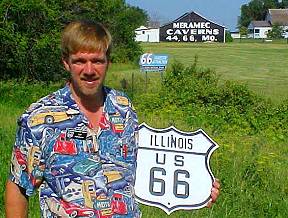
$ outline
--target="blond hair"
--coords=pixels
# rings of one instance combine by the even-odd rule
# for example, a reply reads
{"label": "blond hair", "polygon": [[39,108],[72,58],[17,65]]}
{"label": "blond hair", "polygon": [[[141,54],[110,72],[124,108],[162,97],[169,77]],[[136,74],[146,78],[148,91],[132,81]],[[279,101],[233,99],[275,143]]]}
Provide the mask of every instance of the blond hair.
{"label": "blond hair", "polygon": [[71,54],[75,54],[79,51],[90,52],[102,52],[106,53],[106,57],[109,59],[111,51],[111,47],[112,39],[111,35],[107,29],[101,24],[96,22],[88,21],[73,21],[67,25],[62,33],[61,46],[62,58],[67,59]]}

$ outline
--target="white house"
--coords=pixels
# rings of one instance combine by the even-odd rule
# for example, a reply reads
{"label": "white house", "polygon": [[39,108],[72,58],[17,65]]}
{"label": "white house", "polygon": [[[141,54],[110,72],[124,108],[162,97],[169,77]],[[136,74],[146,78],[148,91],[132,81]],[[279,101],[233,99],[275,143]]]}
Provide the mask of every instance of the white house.
{"label": "white house", "polygon": [[234,39],[240,39],[240,32],[238,31],[230,31],[231,37]]}
{"label": "white house", "polygon": [[273,25],[277,24],[281,26],[283,28],[284,32],[283,34],[285,38],[288,38],[288,9],[269,9],[269,10],[266,16],[266,20],[270,22]]}
{"label": "white house", "polygon": [[135,41],[142,42],[159,42],[159,28],[148,28],[144,26],[141,26],[135,30],[135,35],[136,33],[135,40]]}
{"label": "white house", "polygon": [[288,9],[269,9],[267,13],[264,21],[253,21],[249,24],[248,29],[249,32],[248,37],[253,38],[267,38],[267,33],[272,30],[273,25],[280,25],[283,29],[284,31],[283,36],[288,39]]}
{"label": "white house", "polygon": [[272,28],[271,24],[267,21],[253,21],[249,24],[248,29],[248,38],[253,38],[258,39],[267,38],[267,36],[268,32],[272,30]]}

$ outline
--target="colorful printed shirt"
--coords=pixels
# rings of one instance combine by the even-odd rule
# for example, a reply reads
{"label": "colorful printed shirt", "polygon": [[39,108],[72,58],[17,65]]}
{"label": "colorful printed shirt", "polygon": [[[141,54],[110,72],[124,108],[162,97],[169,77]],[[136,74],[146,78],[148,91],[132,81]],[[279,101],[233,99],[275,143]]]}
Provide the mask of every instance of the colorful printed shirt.
{"label": "colorful printed shirt", "polygon": [[39,188],[40,205],[42,217],[98,217],[102,218],[135,217],[140,217],[140,212],[134,197],[134,186],[136,170],[136,160],[138,141],[138,123],[136,114],[131,102],[124,93],[104,87],[105,99],[102,115],[99,124],[99,128],[97,132],[92,129],[87,119],[79,109],[71,94],[69,86],[65,87],[43,98],[30,106],[28,110],[21,116],[18,122],[19,127],[16,136],[16,141],[13,149],[10,180],[24,188],[28,196],[32,195],[35,189]]}

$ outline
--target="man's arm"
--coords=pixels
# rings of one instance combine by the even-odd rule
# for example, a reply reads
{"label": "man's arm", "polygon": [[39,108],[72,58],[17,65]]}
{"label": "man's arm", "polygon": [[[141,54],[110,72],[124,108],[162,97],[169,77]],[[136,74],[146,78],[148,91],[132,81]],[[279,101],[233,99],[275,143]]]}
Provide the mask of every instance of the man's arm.
{"label": "man's arm", "polygon": [[5,208],[6,218],[26,218],[28,215],[28,198],[23,191],[23,189],[16,184],[8,180],[6,184],[5,201]]}

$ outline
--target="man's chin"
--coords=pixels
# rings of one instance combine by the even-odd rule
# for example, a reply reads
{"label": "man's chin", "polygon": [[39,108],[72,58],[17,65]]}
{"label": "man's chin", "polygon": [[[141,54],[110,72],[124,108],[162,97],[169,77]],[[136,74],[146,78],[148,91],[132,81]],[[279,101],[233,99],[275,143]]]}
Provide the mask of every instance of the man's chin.
{"label": "man's chin", "polygon": [[98,95],[99,95],[100,91],[101,93],[101,89],[100,87],[96,87],[94,88],[85,88],[81,90],[80,90],[83,97],[89,98],[93,98]]}
{"label": "man's chin", "polygon": [[93,99],[100,94],[102,90],[102,86],[88,87],[87,87],[82,84],[81,86],[75,86],[75,90],[73,86],[71,87],[72,89],[79,98],[88,99]]}
{"label": "man's chin", "polygon": [[82,93],[82,97],[87,98],[92,98],[96,97],[98,92],[96,91],[91,91],[93,90],[89,91],[83,91]]}

